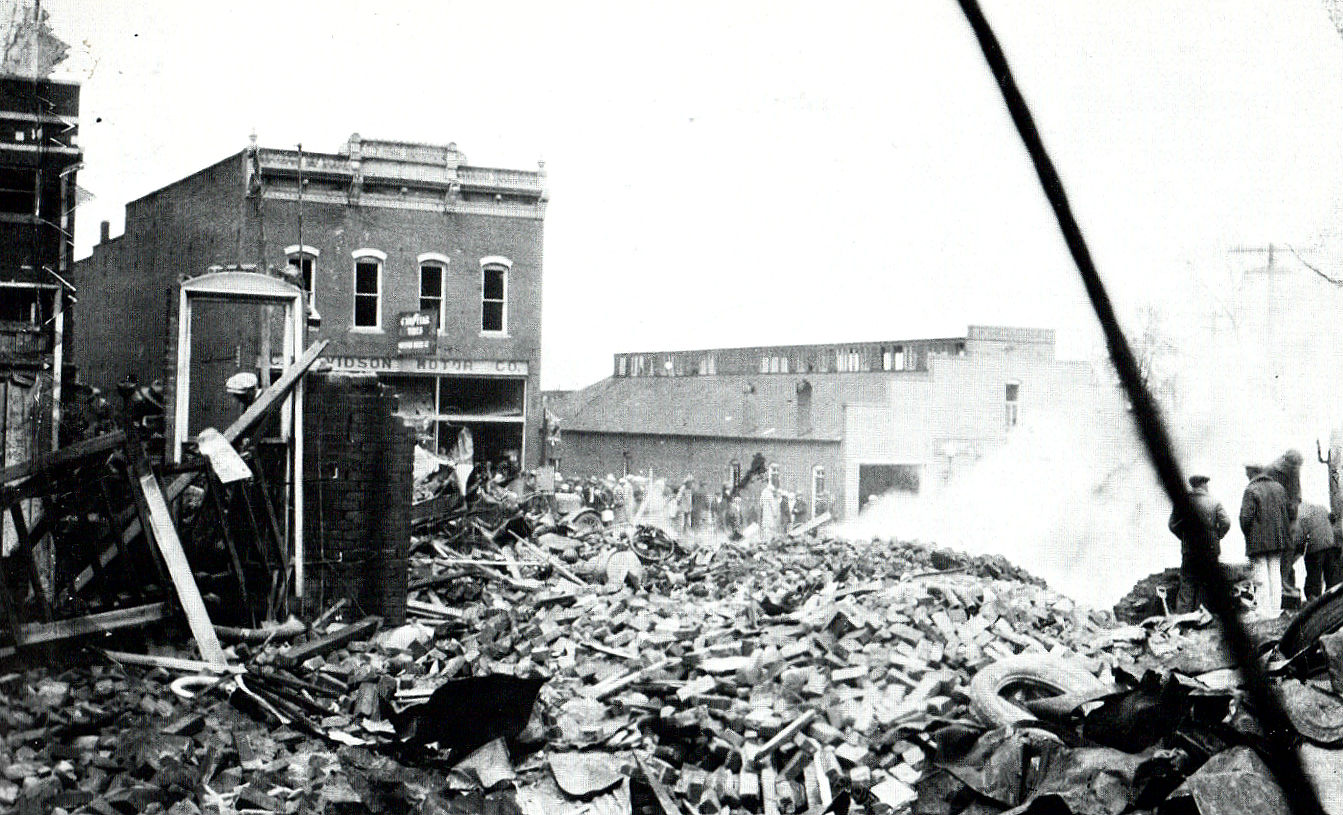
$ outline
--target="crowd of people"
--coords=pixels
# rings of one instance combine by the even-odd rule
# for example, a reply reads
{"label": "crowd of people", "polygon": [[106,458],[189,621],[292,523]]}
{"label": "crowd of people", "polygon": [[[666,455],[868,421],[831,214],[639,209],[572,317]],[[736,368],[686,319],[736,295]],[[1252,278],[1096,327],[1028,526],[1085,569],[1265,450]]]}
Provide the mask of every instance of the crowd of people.
{"label": "crowd of people", "polygon": [[618,478],[609,474],[603,479],[590,477],[574,485],[584,505],[600,512],[611,511],[614,523],[652,525],[679,536],[693,536],[713,531],[739,541],[749,534],[758,540],[768,540],[809,519],[809,506],[804,496],[776,487],[765,479],[747,489],[735,490],[725,482],[717,492],[711,492],[700,479],[688,475],[677,484],[663,479],[631,475]]}
{"label": "crowd of people", "polygon": [[[1261,617],[1272,620],[1282,613],[1285,597],[1291,604],[1299,601],[1303,593],[1308,600],[1343,581],[1343,531],[1336,516],[1325,506],[1303,501],[1300,476],[1303,457],[1297,450],[1289,450],[1267,465],[1246,464],[1247,484],[1244,488],[1238,520],[1245,540],[1246,554],[1253,567],[1256,610]],[[1223,505],[1208,492],[1209,477],[1195,474],[1189,478],[1191,500],[1202,524],[1192,529],[1173,512],[1168,527],[1181,541],[1181,584],[1174,611],[1178,613],[1197,609],[1204,599],[1193,574],[1201,553],[1200,538],[1210,530],[1213,556],[1220,558],[1220,542],[1231,528],[1231,521]],[[1299,560],[1304,561],[1305,580],[1302,589],[1297,588],[1295,567]]]}

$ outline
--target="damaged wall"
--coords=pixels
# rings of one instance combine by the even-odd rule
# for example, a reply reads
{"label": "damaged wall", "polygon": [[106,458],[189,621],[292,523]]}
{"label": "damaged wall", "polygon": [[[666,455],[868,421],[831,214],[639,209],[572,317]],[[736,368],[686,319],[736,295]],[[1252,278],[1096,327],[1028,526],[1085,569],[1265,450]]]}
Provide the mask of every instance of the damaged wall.
{"label": "damaged wall", "polygon": [[326,608],[341,598],[347,598],[356,618],[375,613],[392,625],[404,622],[407,591],[414,431],[397,416],[398,398],[372,374],[319,373],[308,376],[304,404],[305,468],[305,568],[308,576],[306,601],[311,608]]}

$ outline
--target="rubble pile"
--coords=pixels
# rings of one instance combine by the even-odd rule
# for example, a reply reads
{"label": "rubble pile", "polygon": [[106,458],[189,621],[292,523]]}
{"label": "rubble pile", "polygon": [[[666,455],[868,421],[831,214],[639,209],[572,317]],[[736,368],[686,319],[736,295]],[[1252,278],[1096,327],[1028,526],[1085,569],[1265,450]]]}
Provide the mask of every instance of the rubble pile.
{"label": "rubble pile", "polygon": [[[406,626],[376,632],[376,618],[312,631],[307,641],[235,644],[229,654],[246,674],[203,681],[192,698],[177,678],[202,664],[160,659],[156,668],[100,660],[53,677],[34,672],[5,676],[2,802],[20,812],[471,812],[498,798],[529,812],[577,812],[584,806],[617,811],[804,813],[846,799],[854,811],[889,812],[909,806],[931,757],[920,732],[938,720],[970,720],[968,684],[979,668],[1022,652],[1075,657],[1103,681],[1138,668],[1182,636],[1174,626],[1113,628],[1105,616],[1084,610],[999,558],[975,558],[914,544],[783,538],[770,545],[718,544],[649,564],[644,574],[607,568],[627,553],[616,536],[545,536],[500,547],[483,541],[453,550],[438,540],[417,541]],[[450,771],[440,755],[408,752],[390,717],[409,705],[424,703],[449,680],[502,674],[546,678],[526,730],[480,749]]]}

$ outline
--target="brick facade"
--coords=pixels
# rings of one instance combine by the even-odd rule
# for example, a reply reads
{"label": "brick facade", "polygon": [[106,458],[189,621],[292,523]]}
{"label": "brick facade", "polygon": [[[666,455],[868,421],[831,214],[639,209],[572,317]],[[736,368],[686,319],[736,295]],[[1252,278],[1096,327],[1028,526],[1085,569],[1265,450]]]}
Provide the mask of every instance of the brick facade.
{"label": "brick facade", "polygon": [[305,399],[305,563],[308,599],[326,608],[340,598],[348,598],[353,616],[377,614],[390,624],[404,623],[407,594],[414,432],[397,417],[397,397],[372,374],[315,374],[308,378]]}
{"label": "brick facade", "polygon": [[[542,454],[539,376],[543,221],[546,198],[543,173],[471,167],[457,148],[362,140],[355,135],[339,154],[303,153],[303,238],[298,235],[298,153],[250,148],[127,205],[125,234],[105,239],[75,269],[87,331],[75,351],[84,380],[107,390],[131,371],[144,383],[162,378],[170,391],[177,281],[220,265],[284,269],[301,254],[312,258],[312,304],[321,324],[310,327],[306,341],[331,340],[322,365],[340,370],[374,370],[395,385],[417,376],[432,393],[445,372],[453,376],[443,387],[471,392],[473,383],[522,384],[507,412],[438,415],[433,403],[421,418],[441,437],[455,436],[456,426],[471,426],[487,451],[514,450],[534,465]],[[226,375],[263,366],[258,319],[193,320],[192,433],[205,425],[224,426],[231,406],[219,396]],[[421,258],[428,255],[444,264],[441,297],[443,319],[434,354],[423,360],[397,356],[397,315],[420,308]],[[371,249],[379,259],[380,325],[367,328],[354,326],[355,253]],[[483,261],[506,263],[506,332],[482,331]]]}

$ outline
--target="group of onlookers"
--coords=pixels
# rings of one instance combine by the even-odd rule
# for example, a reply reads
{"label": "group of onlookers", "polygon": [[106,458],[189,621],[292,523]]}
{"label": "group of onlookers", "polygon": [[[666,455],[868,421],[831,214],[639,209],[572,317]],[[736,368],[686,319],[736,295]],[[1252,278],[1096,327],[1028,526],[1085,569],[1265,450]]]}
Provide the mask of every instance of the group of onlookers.
{"label": "group of onlookers", "polygon": [[[1302,591],[1296,588],[1295,563],[1303,558],[1305,570],[1304,593],[1309,600],[1343,581],[1343,559],[1340,555],[1343,533],[1335,516],[1324,506],[1302,501],[1300,474],[1303,457],[1297,450],[1289,450],[1267,465],[1246,464],[1247,479],[1238,520],[1245,539],[1246,553],[1253,567],[1256,609],[1264,618],[1276,618],[1282,612],[1284,596],[1298,600]],[[1181,584],[1175,607],[1177,613],[1196,609],[1204,599],[1194,576],[1204,529],[1183,524],[1174,512],[1168,526],[1182,543]],[[1190,476],[1190,496],[1203,527],[1212,533],[1210,540],[1214,557],[1220,557],[1220,542],[1232,525],[1222,504],[1209,494],[1207,475]]]}
{"label": "group of onlookers", "polygon": [[[717,494],[709,493],[699,479],[688,475],[676,487],[664,480],[633,476],[616,477],[608,474],[604,479],[589,477],[575,485],[584,505],[600,511],[612,510],[614,522],[652,525],[681,536],[716,531],[738,541],[754,528],[756,539],[767,540],[810,518],[808,503],[801,495],[773,486],[762,476],[759,484],[735,491],[725,482]],[[817,512],[821,512],[822,501],[828,508],[828,495],[818,497]]]}

